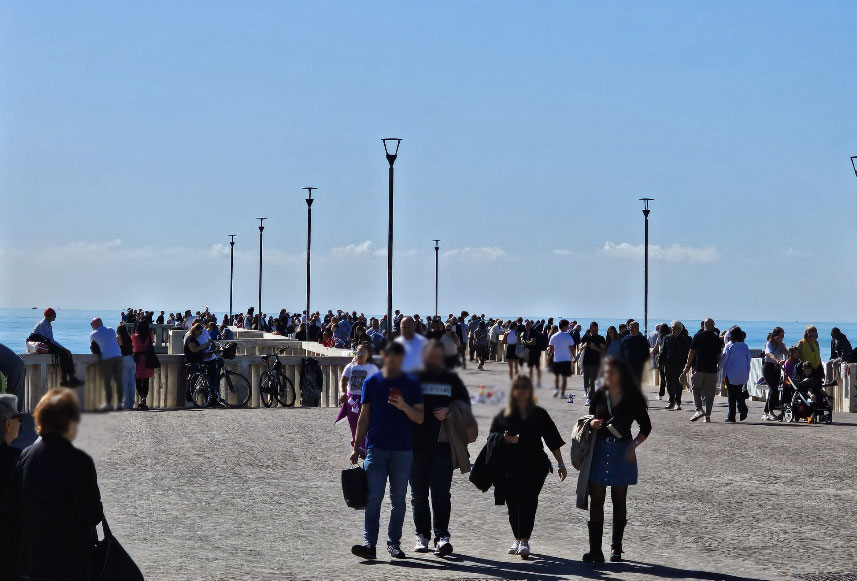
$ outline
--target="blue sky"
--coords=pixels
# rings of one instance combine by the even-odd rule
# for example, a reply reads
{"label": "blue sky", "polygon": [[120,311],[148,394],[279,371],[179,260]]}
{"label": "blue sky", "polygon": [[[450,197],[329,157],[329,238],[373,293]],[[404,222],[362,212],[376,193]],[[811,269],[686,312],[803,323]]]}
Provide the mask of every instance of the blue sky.
{"label": "blue sky", "polygon": [[850,2],[759,2],[516,3],[509,2],[355,3],[102,2],[53,4],[0,3],[0,273],[0,306],[60,305],[66,307],[226,308],[228,296],[228,234],[237,233],[236,302],[244,308],[256,302],[258,234],[254,217],[267,215],[264,309],[300,307],[304,302],[305,184],[319,187],[314,208],[314,306],[383,312],[386,298],[386,164],[379,139],[391,135],[404,138],[397,167],[395,304],[408,312],[433,310],[433,238],[441,238],[441,311],[642,317],[641,196],[652,197],[650,313],[657,317],[715,316],[742,319],[855,320],[857,183],[847,157],[857,154],[857,13]]}

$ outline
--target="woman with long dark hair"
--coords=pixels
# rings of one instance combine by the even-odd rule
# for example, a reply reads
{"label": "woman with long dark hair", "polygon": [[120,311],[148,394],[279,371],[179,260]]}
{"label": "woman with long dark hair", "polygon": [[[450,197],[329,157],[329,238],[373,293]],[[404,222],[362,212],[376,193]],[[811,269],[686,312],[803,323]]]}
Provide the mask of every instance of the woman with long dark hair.
{"label": "woman with long dark hair", "polygon": [[[604,524],[604,506],[608,485],[613,505],[613,526],[610,561],[622,561],[624,531],[627,520],[627,496],[628,486],[637,484],[638,474],[636,456],[636,449],[647,439],[652,427],[648,412],[647,400],[630,368],[623,360],[607,356],[602,367],[603,385],[592,395],[589,413],[594,416],[588,425],[595,431],[594,448],[588,489],[590,498],[589,551],[583,557],[584,562],[603,563],[605,559],[601,548]],[[639,429],[637,436],[632,438],[631,427],[633,422],[638,423]]]}
{"label": "woman with long dark hair", "polygon": [[117,333],[117,341],[119,344],[123,360],[122,383],[124,406],[127,410],[133,408],[134,404],[134,397],[136,382],[136,365],[133,355],[133,345],[132,338],[125,324],[119,324],[116,329]]}
{"label": "woman with long dark hair", "polygon": [[784,329],[777,325],[772,331],[766,344],[764,354],[763,375],[768,387],[768,391],[762,419],[767,420],[776,420],[780,418],[773,412],[780,407],[779,396],[779,388],[781,377],[781,369],[788,356],[788,351],[784,341]]}
{"label": "woman with long dark hair", "polygon": [[508,363],[510,380],[517,376],[519,368],[519,359],[516,352],[519,340],[517,326],[518,326],[516,321],[512,321],[506,334],[506,346],[505,357]]}
{"label": "woman with long dark hair", "polygon": [[149,390],[149,380],[154,374],[154,369],[149,366],[148,355],[154,344],[154,335],[147,321],[144,319],[137,322],[134,333],[131,337],[132,341],[133,355],[136,365],[136,370],[135,375],[137,392],[140,397],[140,401],[136,407],[141,410],[149,410],[146,401]]}
{"label": "woman with long dark hair", "polygon": [[621,354],[621,338],[615,326],[609,326],[605,338],[606,340],[605,349],[606,347],[605,356],[619,357]]}
{"label": "woman with long dark hair", "polygon": [[532,381],[527,376],[518,376],[512,381],[507,406],[493,420],[490,432],[502,436],[502,451],[503,477],[501,482],[495,482],[495,489],[498,485],[508,509],[509,520],[515,540],[508,553],[519,555],[526,560],[531,552],[529,542],[534,525],[539,495],[548,473],[553,471],[552,463],[544,451],[545,444],[552,453],[557,463],[557,472],[561,481],[568,475],[560,452],[564,443],[555,424],[545,409],[536,405]]}

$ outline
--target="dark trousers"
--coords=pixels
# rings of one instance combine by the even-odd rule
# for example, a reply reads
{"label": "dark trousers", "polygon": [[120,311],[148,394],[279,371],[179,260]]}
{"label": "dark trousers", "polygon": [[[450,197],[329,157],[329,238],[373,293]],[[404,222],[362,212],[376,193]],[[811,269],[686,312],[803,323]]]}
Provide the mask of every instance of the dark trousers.
{"label": "dark trousers", "polygon": [[663,365],[658,365],[659,379],[660,386],[659,387],[659,396],[662,397],[665,395],[666,385],[665,369]]}
{"label": "dark trousers", "polygon": [[139,395],[141,399],[145,399],[148,395],[149,391],[149,378],[136,378],[136,388]]}
{"label": "dark trousers", "polygon": [[75,371],[72,354],[68,349],[49,342],[49,353],[58,357],[63,380],[66,380],[75,377]]}
{"label": "dark trousers", "polygon": [[590,394],[594,392],[596,381],[600,367],[599,365],[583,365],[583,376],[584,390],[587,397],[590,397]]}
{"label": "dark trousers", "polygon": [[780,407],[779,396],[779,387],[781,375],[781,369],[779,365],[769,362],[765,362],[763,368],[763,375],[769,388],[764,409],[765,413],[772,413]]}
{"label": "dark trousers", "polygon": [[471,338],[469,341],[469,357],[470,361],[474,361],[476,347],[474,342]]}
{"label": "dark trousers", "polygon": [[681,383],[681,375],[684,368],[678,367],[680,368],[664,368],[664,378],[666,385],[667,392],[669,396],[669,403],[676,404],[680,404],[683,387]]}
{"label": "dark trousers", "polygon": [[[451,511],[451,488],[453,468],[448,444],[439,444],[428,448],[415,447],[413,454],[413,462],[410,473],[411,501],[416,532],[431,540],[433,531],[435,540],[450,534],[448,529]],[[431,497],[431,510],[429,506],[429,493]]]}
{"label": "dark trousers", "polygon": [[490,342],[490,349],[489,358],[492,360],[496,360],[498,343],[496,342]]}
{"label": "dark trousers", "polygon": [[728,419],[735,419],[736,413],[736,408],[741,413],[746,414],[748,410],[746,403],[743,397],[743,385],[735,385],[727,383],[728,409]]}
{"label": "dark trousers", "polygon": [[532,535],[538,504],[538,499],[545,477],[540,477],[537,481],[518,486],[510,487],[506,501],[510,523],[515,539],[529,539]]}

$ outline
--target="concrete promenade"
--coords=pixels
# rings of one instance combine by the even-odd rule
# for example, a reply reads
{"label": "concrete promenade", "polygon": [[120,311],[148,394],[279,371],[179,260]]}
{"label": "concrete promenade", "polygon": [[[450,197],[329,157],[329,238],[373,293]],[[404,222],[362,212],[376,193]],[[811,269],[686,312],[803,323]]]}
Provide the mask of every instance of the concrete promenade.
{"label": "concrete promenade", "polygon": [[[535,555],[528,561],[504,554],[512,539],[504,507],[494,506],[492,493],[481,494],[461,473],[454,476],[452,531],[456,555],[445,560],[413,553],[411,512],[406,515],[403,547],[410,558],[392,564],[379,544],[379,561],[366,565],[350,554],[350,545],[361,541],[363,512],[345,508],[339,484],[340,470],[347,466],[348,426],[332,424],[336,409],[189,410],[85,415],[77,445],[95,457],[106,513],[116,535],[151,580],[321,579],[325,580],[582,579],[854,579],[857,572],[857,417],[839,413],[833,425],[791,425],[761,422],[761,403],[751,403],[751,417],[742,425],[725,425],[725,398],[717,398],[712,424],[690,423],[690,393],[681,412],[665,411],[649,387],[653,434],[639,452],[640,483],[629,492],[629,523],[626,533],[627,563],[593,567],[579,562],[586,547],[586,512],[574,508],[575,470],[563,484],[550,474],[543,490],[532,544]],[[584,412],[580,380],[574,377],[575,404],[552,398],[552,376],[547,375],[539,395],[567,440],[574,421]],[[507,366],[490,362],[483,373],[470,366],[463,376],[471,391],[480,385],[508,390]],[[499,405],[474,405],[480,425],[480,438],[470,449],[474,460]],[[382,540],[388,513],[386,502],[382,514]],[[609,523],[604,544],[609,545]]]}

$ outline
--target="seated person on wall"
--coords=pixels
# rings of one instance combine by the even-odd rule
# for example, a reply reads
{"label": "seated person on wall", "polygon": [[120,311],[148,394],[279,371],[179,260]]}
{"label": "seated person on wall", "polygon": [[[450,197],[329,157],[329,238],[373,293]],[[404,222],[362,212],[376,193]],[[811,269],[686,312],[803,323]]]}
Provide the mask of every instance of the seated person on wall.
{"label": "seated person on wall", "polygon": [[73,360],[71,352],[54,340],[52,326],[52,322],[57,319],[55,310],[51,308],[47,308],[44,312],[44,318],[36,326],[33,331],[27,339],[27,341],[36,341],[45,343],[48,347],[50,353],[56,356],[59,360],[61,371],[61,385],[65,387],[78,387],[84,383],[75,376],[75,372]]}
{"label": "seated person on wall", "polygon": [[834,327],[831,331],[831,337],[830,360],[838,359],[845,363],[853,363],[857,362],[857,354],[854,353],[851,343],[847,337],[838,327]]}

